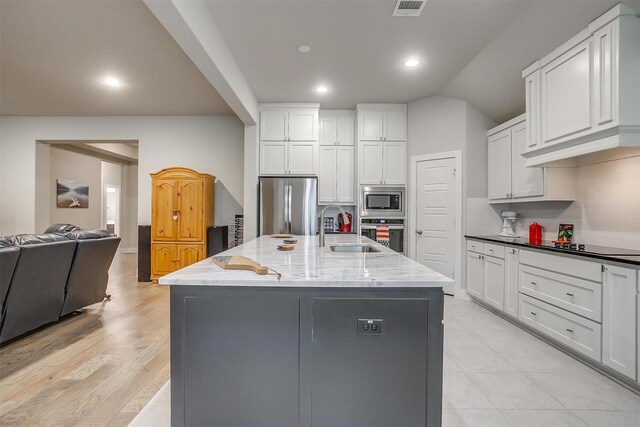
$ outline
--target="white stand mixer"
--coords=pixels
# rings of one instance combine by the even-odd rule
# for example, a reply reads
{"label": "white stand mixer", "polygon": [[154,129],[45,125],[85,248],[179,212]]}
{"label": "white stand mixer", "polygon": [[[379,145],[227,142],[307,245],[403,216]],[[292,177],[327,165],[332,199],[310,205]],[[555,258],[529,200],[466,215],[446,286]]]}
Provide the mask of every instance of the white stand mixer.
{"label": "white stand mixer", "polygon": [[499,235],[499,236],[504,237],[520,237],[514,232],[515,227],[515,223],[520,215],[513,211],[504,211],[500,214],[503,220],[503,228]]}

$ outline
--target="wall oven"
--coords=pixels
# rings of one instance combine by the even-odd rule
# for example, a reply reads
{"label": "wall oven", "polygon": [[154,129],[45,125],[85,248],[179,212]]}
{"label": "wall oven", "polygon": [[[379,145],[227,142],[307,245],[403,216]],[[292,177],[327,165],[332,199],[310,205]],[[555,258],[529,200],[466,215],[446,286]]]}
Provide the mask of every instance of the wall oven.
{"label": "wall oven", "polygon": [[371,217],[380,218],[404,218],[405,214],[405,187],[383,187],[361,186],[360,196],[361,218]]}
{"label": "wall oven", "polygon": [[402,254],[405,254],[405,228],[404,219],[376,218],[362,218],[360,224],[360,234],[375,241],[379,241],[377,239],[376,233],[379,226],[388,226],[389,230],[389,234],[388,247],[393,250]]}

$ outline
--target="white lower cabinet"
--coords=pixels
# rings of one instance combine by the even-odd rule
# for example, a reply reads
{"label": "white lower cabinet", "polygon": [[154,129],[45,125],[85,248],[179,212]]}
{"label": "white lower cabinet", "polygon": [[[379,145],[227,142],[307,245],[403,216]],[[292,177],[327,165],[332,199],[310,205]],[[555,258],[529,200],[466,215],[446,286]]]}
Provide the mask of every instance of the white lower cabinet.
{"label": "white lower cabinet", "polygon": [[471,251],[467,251],[467,289],[468,293],[480,299],[483,299],[484,293],[484,262],[482,254]]}
{"label": "white lower cabinet", "polygon": [[603,354],[602,360],[603,364],[631,378],[637,378],[637,360],[638,318],[639,314],[637,304],[638,285],[637,270],[618,266],[606,265],[604,269],[603,282],[603,316],[602,320],[603,336]]}
{"label": "white lower cabinet", "polygon": [[505,253],[505,281],[504,304],[504,312],[509,315],[516,318],[518,317],[518,294],[519,296],[518,282],[519,250],[515,248],[506,248]]}
{"label": "white lower cabinet", "polygon": [[484,256],[484,296],[483,301],[499,310],[504,311],[505,273],[505,263],[503,259],[491,256]]}
{"label": "white lower cabinet", "polygon": [[525,324],[583,354],[597,361],[601,362],[601,325],[597,323],[544,302],[522,294],[520,294],[520,311],[519,320]]}

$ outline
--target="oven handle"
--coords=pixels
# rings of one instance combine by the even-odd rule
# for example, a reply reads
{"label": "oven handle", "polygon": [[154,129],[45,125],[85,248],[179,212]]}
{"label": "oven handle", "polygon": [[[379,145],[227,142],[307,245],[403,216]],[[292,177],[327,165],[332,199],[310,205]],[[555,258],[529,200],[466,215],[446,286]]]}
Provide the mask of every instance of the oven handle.
{"label": "oven handle", "polygon": [[[388,225],[389,229],[392,230],[404,229],[407,228],[403,225]],[[375,225],[361,225],[360,229],[374,230],[378,227]],[[379,224],[382,226],[387,225],[385,224]]]}

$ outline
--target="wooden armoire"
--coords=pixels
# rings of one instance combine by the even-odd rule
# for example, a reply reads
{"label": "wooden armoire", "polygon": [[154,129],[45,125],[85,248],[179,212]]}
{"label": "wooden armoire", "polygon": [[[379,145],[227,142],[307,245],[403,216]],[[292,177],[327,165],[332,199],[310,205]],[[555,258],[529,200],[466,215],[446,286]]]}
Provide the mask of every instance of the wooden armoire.
{"label": "wooden armoire", "polygon": [[204,259],[207,252],[206,244],[207,228],[214,225],[214,185],[215,177],[208,174],[203,174],[187,168],[176,167],[166,169],[150,174],[152,179],[151,236],[151,280],[156,283],[159,277]]}

